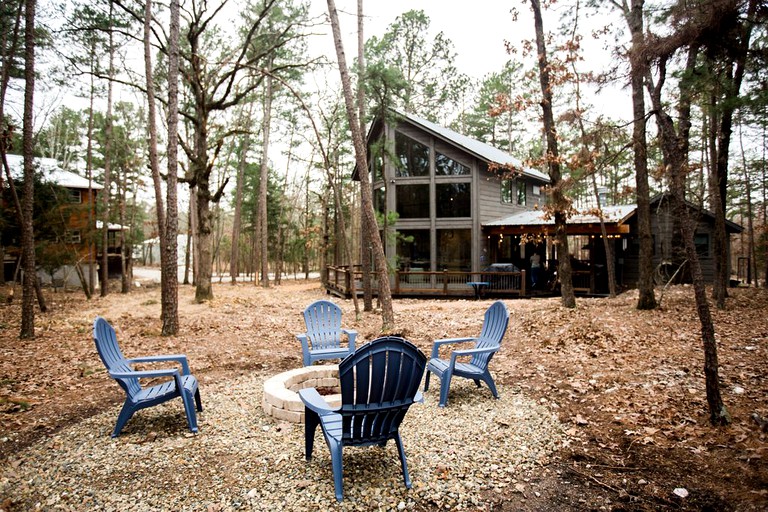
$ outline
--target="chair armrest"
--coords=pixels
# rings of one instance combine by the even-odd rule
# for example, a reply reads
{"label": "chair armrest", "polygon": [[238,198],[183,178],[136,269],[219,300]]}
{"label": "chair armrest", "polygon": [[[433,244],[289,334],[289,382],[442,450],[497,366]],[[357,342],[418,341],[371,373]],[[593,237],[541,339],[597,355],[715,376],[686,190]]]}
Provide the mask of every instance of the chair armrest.
{"label": "chair armrest", "polygon": [[190,375],[190,369],[186,355],[180,354],[173,354],[171,355],[163,355],[147,356],[127,359],[128,364],[137,363],[151,363],[156,362],[177,361],[182,367],[182,375]]}
{"label": "chair armrest", "polygon": [[439,348],[441,345],[448,344],[460,343],[472,341],[476,341],[478,339],[475,337],[468,337],[464,338],[459,338],[439,339],[434,341],[431,356],[431,358],[436,358],[439,354]]}
{"label": "chair armrest", "polygon": [[307,388],[299,390],[298,394],[305,406],[320,416],[322,416],[336,412],[338,409],[332,409],[318,392],[316,388]]}
{"label": "chair armrest", "polygon": [[109,371],[109,375],[113,378],[117,379],[120,378],[151,378],[169,376],[175,376],[179,374],[178,369],[160,369],[158,370],[134,371],[124,372]]}
{"label": "chair armrest", "polygon": [[357,335],[358,334],[356,330],[342,328],[341,331],[347,335],[349,342],[349,347],[351,353],[355,350],[355,342]]}
{"label": "chair armrest", "polygon": [[456,362],[457,357],[461,356],[465,356],[484,353],[494,353],[499,350],[499,347],[495,347],[491,348],[480,348],[461,350],[454,351],[451,353],[450,366],[452,372]]}

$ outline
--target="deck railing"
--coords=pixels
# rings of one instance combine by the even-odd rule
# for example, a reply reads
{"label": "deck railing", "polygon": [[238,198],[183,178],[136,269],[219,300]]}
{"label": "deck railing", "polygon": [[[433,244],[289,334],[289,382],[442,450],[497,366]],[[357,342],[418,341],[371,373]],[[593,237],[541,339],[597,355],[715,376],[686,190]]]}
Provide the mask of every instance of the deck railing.
{"label": "deck railing", "polygon": [[[525,271],[515,272],[414,271],[395,271],[391,288],[393,296],[474,296],[475,290],[467,283],[474,282],[481,282],[488,284],[481,289],[482,296],[525,296],[527,292],[527,280]],[[352,280],[354,279],[356,291],[362,294],[362,271],[358,265],[351,270],[348,266],[328,266],[326,287],[331,291],[344,296],[352,295]],[[374,291],[378,288],[378,284],[374,276],[373,286]]]}

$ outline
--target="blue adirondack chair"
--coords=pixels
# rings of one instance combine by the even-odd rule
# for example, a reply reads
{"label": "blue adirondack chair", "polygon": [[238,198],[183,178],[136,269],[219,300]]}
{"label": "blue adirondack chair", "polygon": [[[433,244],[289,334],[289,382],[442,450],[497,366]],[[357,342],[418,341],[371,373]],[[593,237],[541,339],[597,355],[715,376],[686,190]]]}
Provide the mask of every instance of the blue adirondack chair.
{"label": "blue adirondack chair", "polygon": [[405,413],[414,402],[420,402],[424,400],[418,389],[426,363],[426,357],[419,349],[406,340],[396,337],[382,337],[362,346],[340,363],[339,370],[342,406],[337,409],[331,408],[315,388],[302,389],[298,392],[305,405],[305,441],[306,459],[310,460],[312,455],[316,428],[320,425],[331,454],[336,499],[340,502],[343,498],[342,475],[342,447],[349,446],[385,445],[388,440],[393,439],[397,446],[406,488],[411,488],[403,444],[398,430]]}
{"label": "blue adirondack chair", "polygon": [[[308,306],[303,313],[307,332],[295,335],[302,344],[303,360],[303,366],[309,366],[315,361],[327,359],[341,359],[354,352],[357,331],[341,328],[342,312],[339,306],[332,302],[325,300],[318,300]],[[342,335],[346,335],[348,339],[348,345],[342,345]]]}
{"label": "blue adirondack chair", "polygon": [[[126,399],[118,417],[116,425],[111,435],[117,437],[126,423],[136,411],[159,404],[180,396],[184,404],[189,430],[195,434],[198,430],[195,407],[202,412],[202,408],[197,379],[191,375],[186,355],[163,355],[126,359],[120,350],[114,329],[103,317],[97,317],[94,323],[93,336],[99,355],[110,375],[122,387],[126,394]],[[135,371],[131,365],[135,363],[163,362],[174,361],[181,365],[181,372],[178,368],[141,371]],[[149,387],[142,387],[139,378],[173,377],[169,381]]]}
{"label": "blue adirondack chair", "polygon": [[[446,407],[450,383],[453,376],[472,379],[479,388],[481,380],[487,384],[495,398],[499,398],[493,378],[489,371],[488,366],[493,356],[500,349],[500,344],[508,326],[509,314],[505,305],[502,301],[496,301],[486,311],[481,332],[478,337],[456,338],[436,340],[433,345],[431,356],[427,368],[424,391],[428,391],[431,372],[440,377],[440,394],[439,407]],[[474,342],[474,348],[469,349],[452,351],[449,360],[439,358],[439,346],[446,344],[463,343]],[[456,359],[461,356],[471,356],[470,362],[461,362]]]}

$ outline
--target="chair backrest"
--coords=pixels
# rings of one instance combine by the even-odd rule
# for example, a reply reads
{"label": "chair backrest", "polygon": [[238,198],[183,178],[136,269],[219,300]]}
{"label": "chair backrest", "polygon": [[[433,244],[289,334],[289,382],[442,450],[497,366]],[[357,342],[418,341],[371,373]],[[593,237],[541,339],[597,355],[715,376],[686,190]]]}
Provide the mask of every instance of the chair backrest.
{"label": "chair backrest", "polygon": [[[97,317],[94,322],[93,331],[93,336],[96,347],[100,357],[108,371],[130,372],[132,369],[126,360],[119,348],[114,328],[102,317]],[[141,390],[138,378],[121,378],[116,380],[129,396],[133,396]]]}
{"label": "chair backrest", "polygon": [[[486,311],[484,317],[484,321],[481,332],[475,345],[476,348],[499,348],[506,331],[509,319],[509,314],[505,304],[501,301],[495,301]],[[493,352],[489,353],[477,354],[471,358],[471,364],[475,365],[481,368],[485,369],[493,356]]]}
{"label": "chair backrest", "polygon": [[342,418],[342,443],[346,445],[356,445],[375,444],[391,439],[397,431],[404,416],[416,396],[427,362],[425,355],[415,346],[402,338],[391,336],[376,339],[362,346],[343,360],[339,366],[339,373],[342,403],[340,411]]}
{"label": "chair backrest", "polygon": [[326,300],[318,300],[307,306],[303,313],[307,331],[307,335],[313,350],[329,348],[339,348],[341,341],[341,335],[342,313],[341,308],[334,303]]}

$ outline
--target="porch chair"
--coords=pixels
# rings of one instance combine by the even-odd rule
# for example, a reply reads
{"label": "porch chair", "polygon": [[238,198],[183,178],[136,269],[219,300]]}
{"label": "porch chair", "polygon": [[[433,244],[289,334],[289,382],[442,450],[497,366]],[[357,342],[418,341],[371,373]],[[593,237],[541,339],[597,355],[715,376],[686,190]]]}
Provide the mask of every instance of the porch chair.
{"label": "porch chair", "polygon": [[[195,404],[198,412],[202,410],[197,378],[191,375],[186,355],[163,355],[126,359],[123,355],[118,345],[114,328],[103,317],[97,317],[94,322],[93,336],[98,353],[110,375],[126,393],[126,398],[111,436],[117,437],[126,423],[136,411],[159,404],[180,396],[184,405],[189,430],[194,433],[198,432]],[[181,371],[177,368],[140,371],[133,370],[132,364],[137,363],[160,362],[173,361],[181,365]],[[139,378],[173,377],[171,380],[149,387],[142,387]]]}
{"label": "porch chair", "polygon": [[[325,300],[318,300],[309,305],[303,312],[307,332],[295,335],[302,345],[303,366],[311,366],[315,361],[327,359],[342,359],[355,351],[356,330],[342,329],[342,312],[339,306],[332,302]],[[346,335],[348,343],[342,346],[342,335]]]}
{"label": "porch chair", "polygon": [[417,347],[402,338],[389,336],[376,339],[358,349],[340,363],[339,372],[341,395],[341,408],[332,409],[314,387],[300,390],[299,395],[305,406],[305,451],[307,461],[311,459],[316,428],[320,425],[331,454],[335,493],[338,502],[343,500],[342,469],[342,447],[347,446],[384,446],[388,440],[393,439],[397,445],[404,481],[407,488],[412,486],[407,467],[405,452],[399,430],[400,424],[411,404],[424,401],[422,395],[418,390],[426,363],[426,357]]}
{"label": "porch chair", "polygon": [[[433,373],[440,378],[440,395],[439,406],[444,408],[447,402],[450,383],[453,376],[472,379],[479,388],[481,380],[486,383],[495,398],[499,398],[493,378],[490,373],[488,367],[493,355],[499,350],[501,342],[508,326],[509,314],[505,304],[501,301],[496,301],[485,312],[484,321],[480,335],[476,337],[441,339],[434,342],[430,359],[427,366],[424,391],[428,390],[429,386],[430,374]],[[452,351],[449,360],[439,358],[439,347],[446,344],[464,343],[474,341],[474,347],[470,349]],[[461,362],[456,359],[461,356],[471,356],[470,362]]]}

